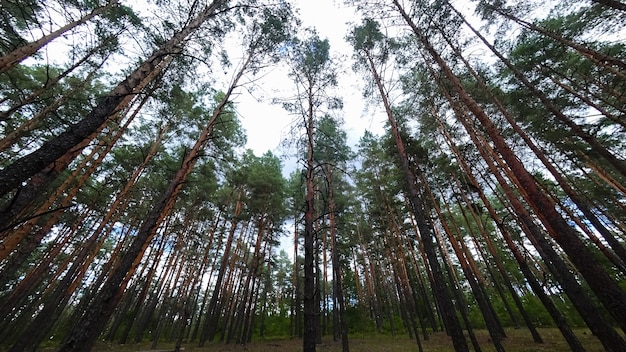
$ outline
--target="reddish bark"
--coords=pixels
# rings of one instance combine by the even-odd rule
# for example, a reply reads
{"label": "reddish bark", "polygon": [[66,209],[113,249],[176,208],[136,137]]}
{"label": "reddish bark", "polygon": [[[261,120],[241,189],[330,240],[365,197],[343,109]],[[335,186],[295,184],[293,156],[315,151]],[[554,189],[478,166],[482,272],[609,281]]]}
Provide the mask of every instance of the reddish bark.
{"label": "reddish bark", "polygon": [[45,36],[35,41],[18,48],[0,58],[0,73],[4,72],[9,70],[26,58],[32,55],[41,48],[72,29],[89,21],[93,18],[111,9],[119,4],[118,0],[114,0],[107,3],[107,5],[97,8],[88,14],[76,21],[69,23]]}

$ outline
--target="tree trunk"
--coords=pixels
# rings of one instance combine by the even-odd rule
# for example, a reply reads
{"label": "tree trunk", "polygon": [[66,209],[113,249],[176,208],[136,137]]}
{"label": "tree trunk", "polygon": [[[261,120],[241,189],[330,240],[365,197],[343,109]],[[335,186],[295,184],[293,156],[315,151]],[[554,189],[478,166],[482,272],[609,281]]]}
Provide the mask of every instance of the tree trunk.
{"label": "tree trunk", "polygon": [[215,335],[217,327],[218,312],[216,311],[218,301],[219,293],[222,288],[222,282],[227,269],[231,250],[237,223],[236,217],[241,213],[243,205],[241,201],[241,193],[239,191],[230,228],[226,242],[224,246],[224,250],[220,264],[220,268],[214,285],[214,289],[206,313],[204,325],[199,340],[199,346],[202,348],[207,340],[212,341]]}
{"label": "tree trunk", "polygon": [[[623,263],[616,263],[617,266],[624,270],[623,266],[626,261],[626,249],[600,221],[590,208],[574,190],[547,157],[535,144],[531,139],[521,128],[514,119],[504,107],[497,97],[493,96],[482,79],[476,73],[462,55],[458,49],[454,47],[450,41],[447,42],[456,52],[458,57],[462,59],[465,65],[481,86],[493,100],[499,110],[509,123],[517,134],[522,138],[527,145],[540,160],[543,164],[554,177],[558,184],[576,205],[608,243],[620,258]],[[486,44],[494,51],[496,50],[466,21],[466,25]],[[604,244],[596,243],[600,248]],[[613,258],[609,253],[609,259]],[[457,12],[460,17],[461,15]]]}
{"label": "tree trunk", "polygon": [[[579,44],[552,31],[546,30],[532,23],[525,21],[502,9],[495,6],[487,5],[500,15],[513,21],[528,29],[534,30],[535,31],[577,51],[583,56],[589,59],[597,65],[606,69],[615,75],[623,79],[626,79],[626,62],[625,62],[618,58],[610,56]],[[610,0],[591,0],[593,1],[602,2],[605,4],[619,4],[626,8],[626,5]],[[611,67],[615,65],[618,69]]]}
{"label": "tree trunk", "polygon": [[[626,121],[608,110],[600,104],[591,99],[592,97],[599,100],[622,113],[626,113],[626,109],[615,104],[608,102],[597,94],[591,91],[588,86],[582,87],[579,85],[573,87],[562,81],[562,79],[572,79],[565,77],[565,75],[544,64],[541,64],[540,68],[543,74],[550,79],[551,82],[587,105],[595,109],[607,118],[611,120],[611,122],[618,124],[625,128],[626,128]],[[557,79],[555,75],[560,76],[561,80]]]}
{"label": "tree trunk", "polygon": [[292,336],[302,337],[301,315],[300,306],[300,290],[298,250],[299,244],[298,217],[297,212],[294,216],[294,261],[292,279],[293,292],[292,293],[292,313],[293,317],[292,324]]}
{"label": "tree trunk", "polygon": [[142,305],[145,304],[150,288],[153,277],[154,278],[157,267],[156,267],[159,262],[156,258],[160,258],[163,253],[165,246],[166,241],[161,241],[160,247],[157,249],[155,259],[147,274],[144,278],[144,281],[140,290],[137,295],[135,305],[131,311],[130,317],[128,321],[126,322],[126,326],[119,340],[119,344],[126,344],[132,328],[139,315]]}
{"label": "tree trunk", "polygon": [[[517,246],[504,226],[503,222],[498,215],[491,204],[482,188],[477,187],[476,189],[487,210],[506,242],[531,288],[535,294],[540,300],[557,325],[572,351],[583,352],[584,348],[567,323],[563,316],[545,292],[530,269],[526,259]],[[449,133],[447,132],[439,118],[435,115],[441,132],[444,136],[450,147],[458,159],[460,165],[474,186],[479,184],[468,164],[462,156]]]}
{"label": "tree trunk", "polygon": [[[511,169],[514,181],[519,185],[522,195],[535,210],[536,215],[541,219],[551,235],[564,250],[600,300],[609,312],[622,328],[626,330],[626,315],[622,313],[626,310],[626,294],[612,277],[611,278],[578,236],[577,232],[569,226],[556,209],[554,204],[538,187],[532,175],[526,170],[521,162],[510,148],[495,125],[487,115],[467,92],[458,78],[431,45],[428,38],[424,37],[398,2],[394,0],[396,6],[426,50],[436,62],[459,96],[462,103],[467,107],[483,126],[495,147]],[[472,130],[468,128],[468,134],[474,134]]]}
{"label": "tree trunk", "polygon": [[[505,57],[476,30],[466,20],[465,22],[468,27],[502,62],[527,89],[540,100],[545,107],[560,121],[565,125],[570,128],[571,132],[582,140],[588,143],[590,147],[612,165],[621,175],[626,176],[626,162],[618,158],[608,150],[591,135],[582,129],[582,127],[576,124],[553,104],[547,95],[541,91],[534,85]],[[427,50],[433,55],[439,55],[432,50],[432,46],[428,43],[426,38],[421,39],[428,48]],[[527,24],[533,29],[539,31],[543,34],[548,35],[551,33],[541,29],[531,24]],[[514,20],[522,21],[504,13],[494,8],[499,13]],[[569,45],[576,48],[576,50],[584,50],[585,48],[579,47],[568,41]],[[561,39],[560,41],[565,40],[562,38],[556,38],[552,34],[550,37],[556,40]],[[626,64],[620,61],[623,66],[622,69],[626,69]],[[477,104],[472,104],[468,105],[472,111],[472,106]],[[457,12],[457,13],[464,21],[464,18]],[[581,51],[584,56],[585,51]],[[597,59],[600,60],[609,60],[607,59]],[[593,56],[593,53],[587,55]]]}
{"label": "tree trunk", "polygon": [[181,52],[184,41],[206,21],[215,15],[220,7],[225,4],[228,0],[215,0],[203,10],[203,11],[186,26],[158,49],[109,93],[99,101],[96,107],[79,122],[71,126],[58,136],[44,143],[40,148],[17,160],[0,171],[0,197],[18,188],[20,184],[47,167],[85,141],[93,138],[95,133],[105,125],[113,115],[125,107],[126,98],[138,94],[163,67],[170,57]]}
{"label": "tree trunk", "polygon": [[[90,156],[85,158],[72,174],[58,188],[36,212],[45,212],[56,200],[61,199],[57,209],[65,209],[71,207],[71,202],[98,167],[113,147],[113,146],[121,137],[133,119],[132,117],[127,120],[125,124],[114,133],[109,140],[103,141],[102,145],[93,149]],[[12,233],[8,234],[2,241],[4,245],[0,250],[0,260],[6,258],[12,250],[16,248],[19,244],[21,253],[20,260],[25,261],[27,254],[32,252],[40,243],[43,238],[57,222],[64,212],[58,210],[47,220],[45,225],[38,229],[36,233],[29,233],[37,220],[36,218],[30,221],[30,226],[23,226]],[[80,174],[83,168],[87,168],[82,175]],[[87,165],[90,160],[91,164]]]}
{"label": "tree trunk", "polygon": [[372,60],[368,53],[365,53],[369,63],[371,72],[373,75],[384,105],[398,151],[398,157],[401,162],[403,172],[407,182],[408,193],[408,197],[412,212],[415,217],[424,248],[433,276],[433,289],[440,306],[443,319],[451,337],[456,351],[468,351],[468,347],[451,298],[434,248],[432,232],[426,219],[424,212],[424,205],[416,188],[416,178],[409,166],[405,150],[389,103],[383,85]]}
{"label": "tree trunk", "polygon": [[105,6],[99,7],[95,9],[91,12],[78,20],[67,24],[35,41],[18,48],[0,58],[0,73],[8,71],[24,59],[34,54],[41,48],[72,29],[89,21],[93,18],[104,12],[109,10],[115,6],[119,5],[118,0],[113,0],[108,2]]}
{"label": "tree trunk", "polygon": [[164,193],[149,213],[143,222],[126,253],[97,294],[93,302],[87,308],[84,314],[61,345],[61,349],[65,351],[78,351],[91,348],[113,312],[122,295],[125,286],[139,263],[143,254],[156,232],[163,219],[167,216],[173,207],[179,192],[188,176],[191,172],[199,154],[209,139],[215,123],[224,110],[233,91],[247,66],[249,59],[238,73],[192,148],[184,159],[179,170],[168,185]]}
{"label": "tree trunk", "polygon": [[[435,205],[434,207],[438,214],[442,226],[462,268],[464,275],[472,290],[472,292],[482,314],[496,351],[505,352],[501,342],[505,336],[502,331],[501,324],[498,319],[493,313],[493,309],[488,301],[489,299],[477,279],[475,269],[469,266],[469,257],[465,251],[463,251],[456,237],[450,228],[447,222],[441,213],[441,210]],[[450,214],[451,210],[446,199],[442,200],[447,209]],[[433,195],[431,195],[433,198],[433,204],[438,204]]]}
{"label": "tree trunk", "polygon": [[[46,81],[43,86],[22,99],[18,102],[0,113],[0,121],[8,120],[13,113],[23,107],[35,102],[42,94],[46,92],[89,60],[107,45],[111,43],[115,36],[110,36],[103,39],[100,44],[86,52],[83,57],[75,62],[69,67],[55,77],[48,76]],[[77,87],[73,87],[69,92],[64,92],[62,96],[57,99],[53,104],[60,100],[64,101],[76,91],[82,88],[88,84],[97,71],[103,67],[108,57],[108,55],[103,58],[99,64],[95,65],[89,72],[86,77]],[[0,150],[5,150],[11,143],[6,141],[12,139],[16,140],[15,136],[20,136],[25,132],[31,129],[21,127],[28,124],[30,126],[38,124],[31,122],[33,117],[26,122],[4,137],[0,142]],[[34,116],[40,116],[40,113]]]}
{"label": "tree trunk", "polygon": [[306,118],[307,144],[306,177],[305,176],[306,188],[306,192],[304,238],[304,249],[305,253],[304,262],[304,319],[303,352],[314,352],[316,349],[316,304],[319,305],[319,302],[315,300],[315,275],[314,266],[315,240],[316,234],[314,230],[314,215],[315,210],[314,203],[314,170],[313,147],[314,140],[313,135],[313,130],[314,126],[313,121],[313,98],[312,93],[309,89],[308,96],[308,110]]}
{"label": "tree trunk", "polygon": [[475,352],[481,352],[482,350],[474,332],[474,329],[469,320],[468,303],[464,296],[464,290],[462,289],[457,276],[451,259],[444,245],[445,241],[444,241],[442,233],[435,228],[435,235],[439,244],[438,249],[440,254],[448,265],[444,266],[447,275],[454,288],[452,294],[457,301],[457,306],[469,335],[470,340]]}
{"label": "tree trunk", "polygon": [[[606,349],[613,351],[619,351],[624,342],[617,332],[606,320],[585,293],[575,277],[559,255],[534,222],[517,195],[511,189],[499,170],[491,160],[492,156],[495,160],[495,153],[485,141],[478,140],[477,134],[470,131],[470,135],[490,169],[505,193],[517,216],[524,231],[562,286],[564,290],[593,333],[599,337]],[[508,173],[509,178],[513,177],[510,171],[506,170],[506,165],[502,164],[499,166]],[[462,124],[468,123],[461,117]]]}
{"label": "tree trunk", "polygon": [[[20,224],[23,217],[30,212],[32,207],[36,206],[36,203],[41,194],[46,192],[48,187],[67,167],[77,156],[81,154],[83,148],[87,147],[92,139],[86,139],[77,146],[40,172],[33,176],[26,185],[19,188],[8,206],[0,212],[0,223],[8,224],[4,228],[0,228],[0,231],[6,231]],[[124,128],[117,130],[119,139],[124,132],[126,128],[136,116],[146,102],[147,102],[151,94],[147,94],[140,100],[135,109],[124,124]],[[54,199],[49,196],[48,201],[51,205]],[[128,98],[125,104],[130,103],[131,97]],[[57,189],[56,192],[62,192],[62,189]],[[40,215],[34,214],[33,217]],[[88,159],[82,162],[86,163]],[[79,170],[74,171],[76,174]]]}
{"label": "tree trunk", "polygon": [[333,311],[338,311],[338,322],[342,344],[342,352],[349,352],[348,331],[348,327],[345,314],[345,305],[343,293],[342,275],[341,270],[339,252],[337,246],[337,238],[335,216],[335,208],[332,178],[332,170],[328,166],[326,173],[328,180],[329,195],[328,195],[330,224],[331,252],[333,275],[333,295],[336,299],[338,306],[333,306]]}

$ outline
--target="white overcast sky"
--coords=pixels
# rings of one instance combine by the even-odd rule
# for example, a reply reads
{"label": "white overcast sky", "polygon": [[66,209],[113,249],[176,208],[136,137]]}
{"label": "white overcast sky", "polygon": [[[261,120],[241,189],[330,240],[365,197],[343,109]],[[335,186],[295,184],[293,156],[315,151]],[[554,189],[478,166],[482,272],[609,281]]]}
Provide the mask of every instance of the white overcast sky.
{"label": "white overcast sky", "polygon": [[[348,133],[348,143],[353,147],[366,129],[376,133],[382,133],[384,116],[379,114],[372,116],[372,111],[365,113],[362,95],[362,78],[352,73],[351,48],[344,39],[350,29],[349,22],[357,23],[361,21],[353,10],[344,6],[341,1],[331,0],[297,0],[292,3],[299,9],[302,28],[310,27],[316,29],[320,37],[329,39],[332,56],[338,65],[339,83],[337,93],[344,103],[344,108],[334,114],[344,120],[343,129]],[[251,96],[246,92],[240,91],[241,95],[236,98],[237,110],[248,137],[247,147],[253,150],[257,156],[269,150],[279,156],[282,152],[279,147],[281,142],[290,132],[291,124],[295,117],[290,115],[279,105],[271,105],[271,99],[292,95],[294,84],[287,78],[286,71],[277,68],[269,72],[254,89]],[[285,160],[285,173],[292,171],[295,165],[293,160]]]}
{"label": "white overcast sky", "polygon": [[[342,127],[348,135],[348,144],[353,148],[366,129],[378,135],[382,132],[386,118],[379,107],[370,106],[367,112],[362,93],[363,75],[352,73],[352,48],[344,39],[351,28],[350,23],[357,23],[361,21],[352,8],[345,6],[342,0],[292,0],[291,2],[298,10],[302,24],[301,28],[314,28],[320,37],[329,39],[331,55],[337,65],[338,79],[339,83],[335,95],[343,100],[344,106],[342,110],[334,112],[335,116],[342,119],[344,123]],[[261,72],[260,77],[254,77],[256,84],[239,87],[233,97],[240,120],[247,135],[247,143],[245,147],[253,150],[256,155],[260,156],[269,150],[281,157],[285,152],[294,153],[294,149],[286,151],[281,147],[281,142],[290,135],[295,117],[286,112],[280,104],[272,104],[272,100],[293,96],[295,87],[288,77],[285,65],[279,65]],[[222,77],[217,79],[216,89],[225,89],[232,78],[233,70],[227,70]],[[241,48],[234,43],[238,41],[236,32],[232,40],[234,45],[228,51],[232,50],[231,60],[236,68],[238,52]],[[285,176],[296,168],[296,159],[288,158],[283,161]],[[141,1],[132,5],[136,10],[157,11]]]}

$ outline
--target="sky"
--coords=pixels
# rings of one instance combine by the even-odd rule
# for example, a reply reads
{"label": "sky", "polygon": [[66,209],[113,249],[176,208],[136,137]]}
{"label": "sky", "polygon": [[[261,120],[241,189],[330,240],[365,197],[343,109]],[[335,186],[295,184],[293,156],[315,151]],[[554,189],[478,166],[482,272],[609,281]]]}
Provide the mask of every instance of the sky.
{"label": "sky", "polygon": [[[350,9],[343,6],[341,1],[329,0],[296,0],[292,3],[298,7],[303,28],[314,27],[321,38],[328,38],[332,57],[338,65],[338,78],[339,86],[336,91],[343,100],[344,108],[335,114],[344,121],[343,127],[347,134],[349,145],[354,149],[366,129],[377,134],[382,133],[386,116],[372,108],[365,109],[362,96],[362,77],[352,72],[351,48],[344,38],[349,32],[349,22],[360,22],[359,17]],[[257,157],[269,151],[282,158],[284,176],[288,177],[290,173],[302,167],[298,165],[298,158],[287,155],[295,151],[281,148],[281,141],[289,135],[295,119],[300,119],[291,115],[278,104],[271,104],[272,98],[286,97],[293,94],[294,84],[287,78],[287,69],[278,67],[269,71],[251,91],[240,91],[240,95],[236,97],[236,109],[247,135],[247,148],[252,149]],[[293,239],[289,235],[280,237],[281,247],[293,261]],[[285,233],[292,231],[286,229]]]}
{"label": "sky", "polygon": [[[356,75],[352,70],[352,48],[344,39],[352,27],[349,23],[360,23],[360,18],[353,9],[344,5],[342,0],[291,0],[292,5],[297,9],[303,28],[314,28],[322,39],[327,38],[330,43],[331,56],[337,66],[339,85],[334,94],[341,98],[344,105],[342,110],[333,113],[344,122],[342,126],[348,137],[348,143],[353,149],[366,129],[378,135],[382,133],[386,118],[379,107],[366,106],[363,97],[363,74]],[[285,64],[262,71],[260,77],[255,77],[255,84],[239,87],[233,97],[240,120],[247,135],[247,143],[245,147],[254,151],[258,157],[268,151],[284,158],[283,162],[285,177],[297,168],[297,159],[284,154],[295,154],[294,148],[287,150],[281,146],[282,142],[291,135],[295,120],[302,118],[291,115],[278,104],[272,104],[272,100],[292,96],[295,87],[287,75]],[[142,0],[133,4],[133,8],[150,16],[149,12],[159,12]],[[218,78],[216,88],[222,84],[224,90],[232,77],[233,72],[224,72],[225,76]],[[66,51],[55,48],[48,54],[62,60],[66,57],[61,53]],[[236,54],[240,47],[235,47],[232,52]],[[237,59],[233,57],[233,65]],[[139,56],[145,55],[138,51]]]}
{"label": "sky", "polygon": [[[343,6],[342,1],[330,0],[297,0],[292,2],[299,10],[302,28],[310,27],[315,29],[321,38],[328,38],[330,45],[331,55],[338,67],[339,78],[336,92],[343,101],[344,105],[343,110],[333,113],[344,121],[343,128],[347,132],[349,146],[354,147],[366,129],[380,135],[383,130],[384,116],[370,108],[366,109],[362,96],[363,77],[352,72],[351,47],[344,39],[351,28],[349,22],[359,23],[360,19],[352,9]],[[270,104],[273,98],[286,97],[293,94],[294,84],[288,79],[286,69],[278,67],[269,71],[251,91],[240,91],[240,95],[236,99],[237,109],[248,139],[246,147],[253,150],[257,156],[269,150],[278,155],[293,151],[286,151],[280,147],[281,143],[290,133],[293,122],[298,117],[290,115],[278,104]],[[292,158],[283,161],[286,176],[296,168],[296,160]]]}

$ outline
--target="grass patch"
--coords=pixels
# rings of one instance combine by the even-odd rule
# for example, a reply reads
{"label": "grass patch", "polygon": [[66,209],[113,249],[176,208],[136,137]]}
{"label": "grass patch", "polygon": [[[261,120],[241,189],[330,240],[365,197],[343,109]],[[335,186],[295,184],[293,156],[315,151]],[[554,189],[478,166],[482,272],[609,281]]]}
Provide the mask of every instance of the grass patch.
{"label": "grass patch", "polygon": [[[557,328],[541,328],[537,329],[544,340],[544,344],[536,344],[527,329],[506,329],[507,337],[502,343],[507,352],[566,352],[571,350]],[[267,339],[265,340],[258,340],[246,345],[226,344],[218,342],[209,343],[204,347],[200,348],[194,343],[183,343],[185,351],[206,352],[241,352],[245,351],[264,352],[293,352],[302,351],[302,341],[298,339]],[[418,351],[416,340],[410,340],[408,336],[370,335],[358,334],[350,337],[350,350],[356,352],[391,352]],[[435,333],[430,336],[429,340],[421,340],[424,350],[430,352],[453,351],[452,341],[443,333]],[[95,347],[94,352],[115,351],[152,351],[149,343],[126,345],[120,345],[101,343]],[[604,350],[598,339],[594,337],[588,329],[575,329],[576,334],[585,348],[590,352],[599,352]],[[326,352],[341,352],[341,341],[335,342],[330,337],[325,337],[322,344],[317,346],[317,351]],[[496,351],[486,330],[477,330],[476,334],[482,350],[486,352]],[[157,351],[173,351],[174,343],[162,343],[157,346]]]}

